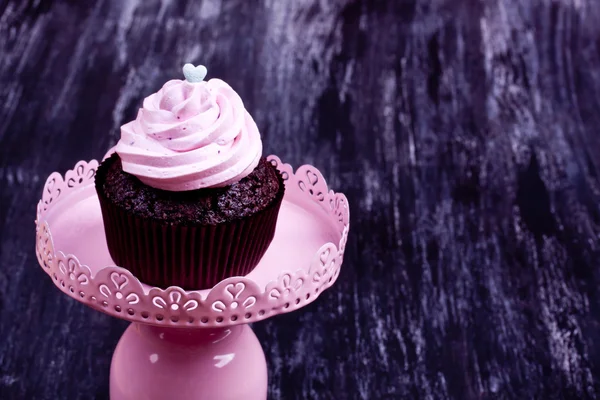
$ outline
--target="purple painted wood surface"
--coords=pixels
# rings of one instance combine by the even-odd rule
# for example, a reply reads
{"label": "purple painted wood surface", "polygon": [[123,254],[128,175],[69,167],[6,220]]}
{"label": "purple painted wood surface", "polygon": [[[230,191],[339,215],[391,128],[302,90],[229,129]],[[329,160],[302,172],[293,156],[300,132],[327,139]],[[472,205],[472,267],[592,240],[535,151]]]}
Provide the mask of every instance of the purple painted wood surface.
{"label": "purple painted wood surface", "polygon": [[38,266],[34,252],[34,216],[44,179],[54,170],[65,171],[81,159],[99,158],[118,138],[118,126],[133,118],[142,98],[157,90],[166,80],[179,76],[182,64],[191,61],[209,66],[209,77],[222,77],[238,91],[262,132],[266,154],[275,153],[294,166],[309,162],[321,170],[332,187],[347,194],[352,210],[352,227],[342,273],[336,285],[309,308],[254,325],[268,358],[270,399],[594,399],[600,388],[600,296],[596,287],[600,281],[600,8],[595,0],[296,0],[292,1],[158,0],[90,1],[0,0],[0,399],[107,399],[110,356],[126,324],[94,311],[60,294]]}

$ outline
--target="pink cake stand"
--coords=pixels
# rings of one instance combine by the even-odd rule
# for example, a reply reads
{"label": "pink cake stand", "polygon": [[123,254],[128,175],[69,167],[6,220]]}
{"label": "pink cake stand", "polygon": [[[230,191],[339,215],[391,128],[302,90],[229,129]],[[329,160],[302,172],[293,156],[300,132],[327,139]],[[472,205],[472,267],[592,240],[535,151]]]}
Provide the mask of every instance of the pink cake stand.
{"label": "pink cake stand", "polygon": [[162,289],[145,285],[128,271],[113,264],[107,249],[100,209],[94,186],[94,177],[98,161],[80,162],[63,176],[54,172],[45,183],[42,199],[38,202],[36,224],[36,253],[40,264],[59,289],[69,296],[97,310],[132,322],[121,338],[113,355],[110,374],[110,395],[112,400],[155,399],[265,400],[267,395],[267,371],[264,353],[254,333],[247,324],[296,310],[315,300],[321,292],[331,286],[339,275],[349,228],[349,211],[346,196],[329,190],[320,172],[311,166],[302,166],[294,173],[290,165],[284,164],[274,155],[268,159],[283,173],[286,190],[273,242],[256,269],[247,276],[227,278],[209,290],[187,291],[177,287]]}

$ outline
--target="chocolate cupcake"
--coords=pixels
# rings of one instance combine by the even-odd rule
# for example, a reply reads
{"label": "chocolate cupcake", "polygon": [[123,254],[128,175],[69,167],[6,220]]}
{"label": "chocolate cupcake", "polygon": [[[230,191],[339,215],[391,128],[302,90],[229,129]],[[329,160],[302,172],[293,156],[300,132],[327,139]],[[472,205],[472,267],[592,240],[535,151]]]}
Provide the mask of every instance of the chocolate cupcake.
{"label": "chocolate cupcake", "polygon": [[188,64],[183,68],[187,81],[170,80],[156,93],[146,98],[135,120],[121,127],[121,137],[114,154],[101,164],[96,174],[96,188],[100,202],[109,252],[116,264],[129,270],[144,283],[158,287],[179,286],[185,289],[202,289],[211,287],[226,277],[246,275],[254,269],[266,251],[273,238],[278,214],[284,192],[283,180],[277,169],[262,157],[262,142],[256,125],[244,107],[241,99],[229,85],[218,79],[203,81],[206,69]]}

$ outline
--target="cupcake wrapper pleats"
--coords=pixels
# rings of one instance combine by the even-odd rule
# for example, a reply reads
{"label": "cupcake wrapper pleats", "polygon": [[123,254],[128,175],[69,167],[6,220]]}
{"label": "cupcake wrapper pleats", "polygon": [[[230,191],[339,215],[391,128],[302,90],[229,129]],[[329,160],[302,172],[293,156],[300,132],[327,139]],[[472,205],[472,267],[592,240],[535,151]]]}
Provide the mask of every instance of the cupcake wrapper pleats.
{"label": "cupcake wrapper pleats", "polygon": [[196,290],[210,288],[227,277],[247,275],[254,269],[267,250],[274,236],[278,214],[284,194],[284,182],[280,175],[281,188],[273,202],[261,211],[250,216],[233,221],[215,225],[176,225],[153,219],[140,217],[111,203],[102,193],[103,171],[100,165],[96,179],[96,185],[102,213],[109,252],[115,264],[127,269],[143,283],[164,288],[170,286],[178,286],[188,290]]}

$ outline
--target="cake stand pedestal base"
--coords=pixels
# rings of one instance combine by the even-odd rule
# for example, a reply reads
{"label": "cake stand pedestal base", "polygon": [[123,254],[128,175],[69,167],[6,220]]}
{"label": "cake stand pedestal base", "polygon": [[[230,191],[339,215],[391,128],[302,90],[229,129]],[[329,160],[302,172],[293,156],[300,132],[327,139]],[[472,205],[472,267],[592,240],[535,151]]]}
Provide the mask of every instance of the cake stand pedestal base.
{"label": "cake stand pedestal base", "polygon": [[167,399],[180,400],[194,399],[227,400],[265,400],[267,396],[267,371],[264,353],[256,336],[250,327],[246,325],[230,326],[226,328],[204,329],[166,328],[136,323],[132,323],[126,330],[119,342],[113,355],[110,374],[110,400],[163,400]]}

